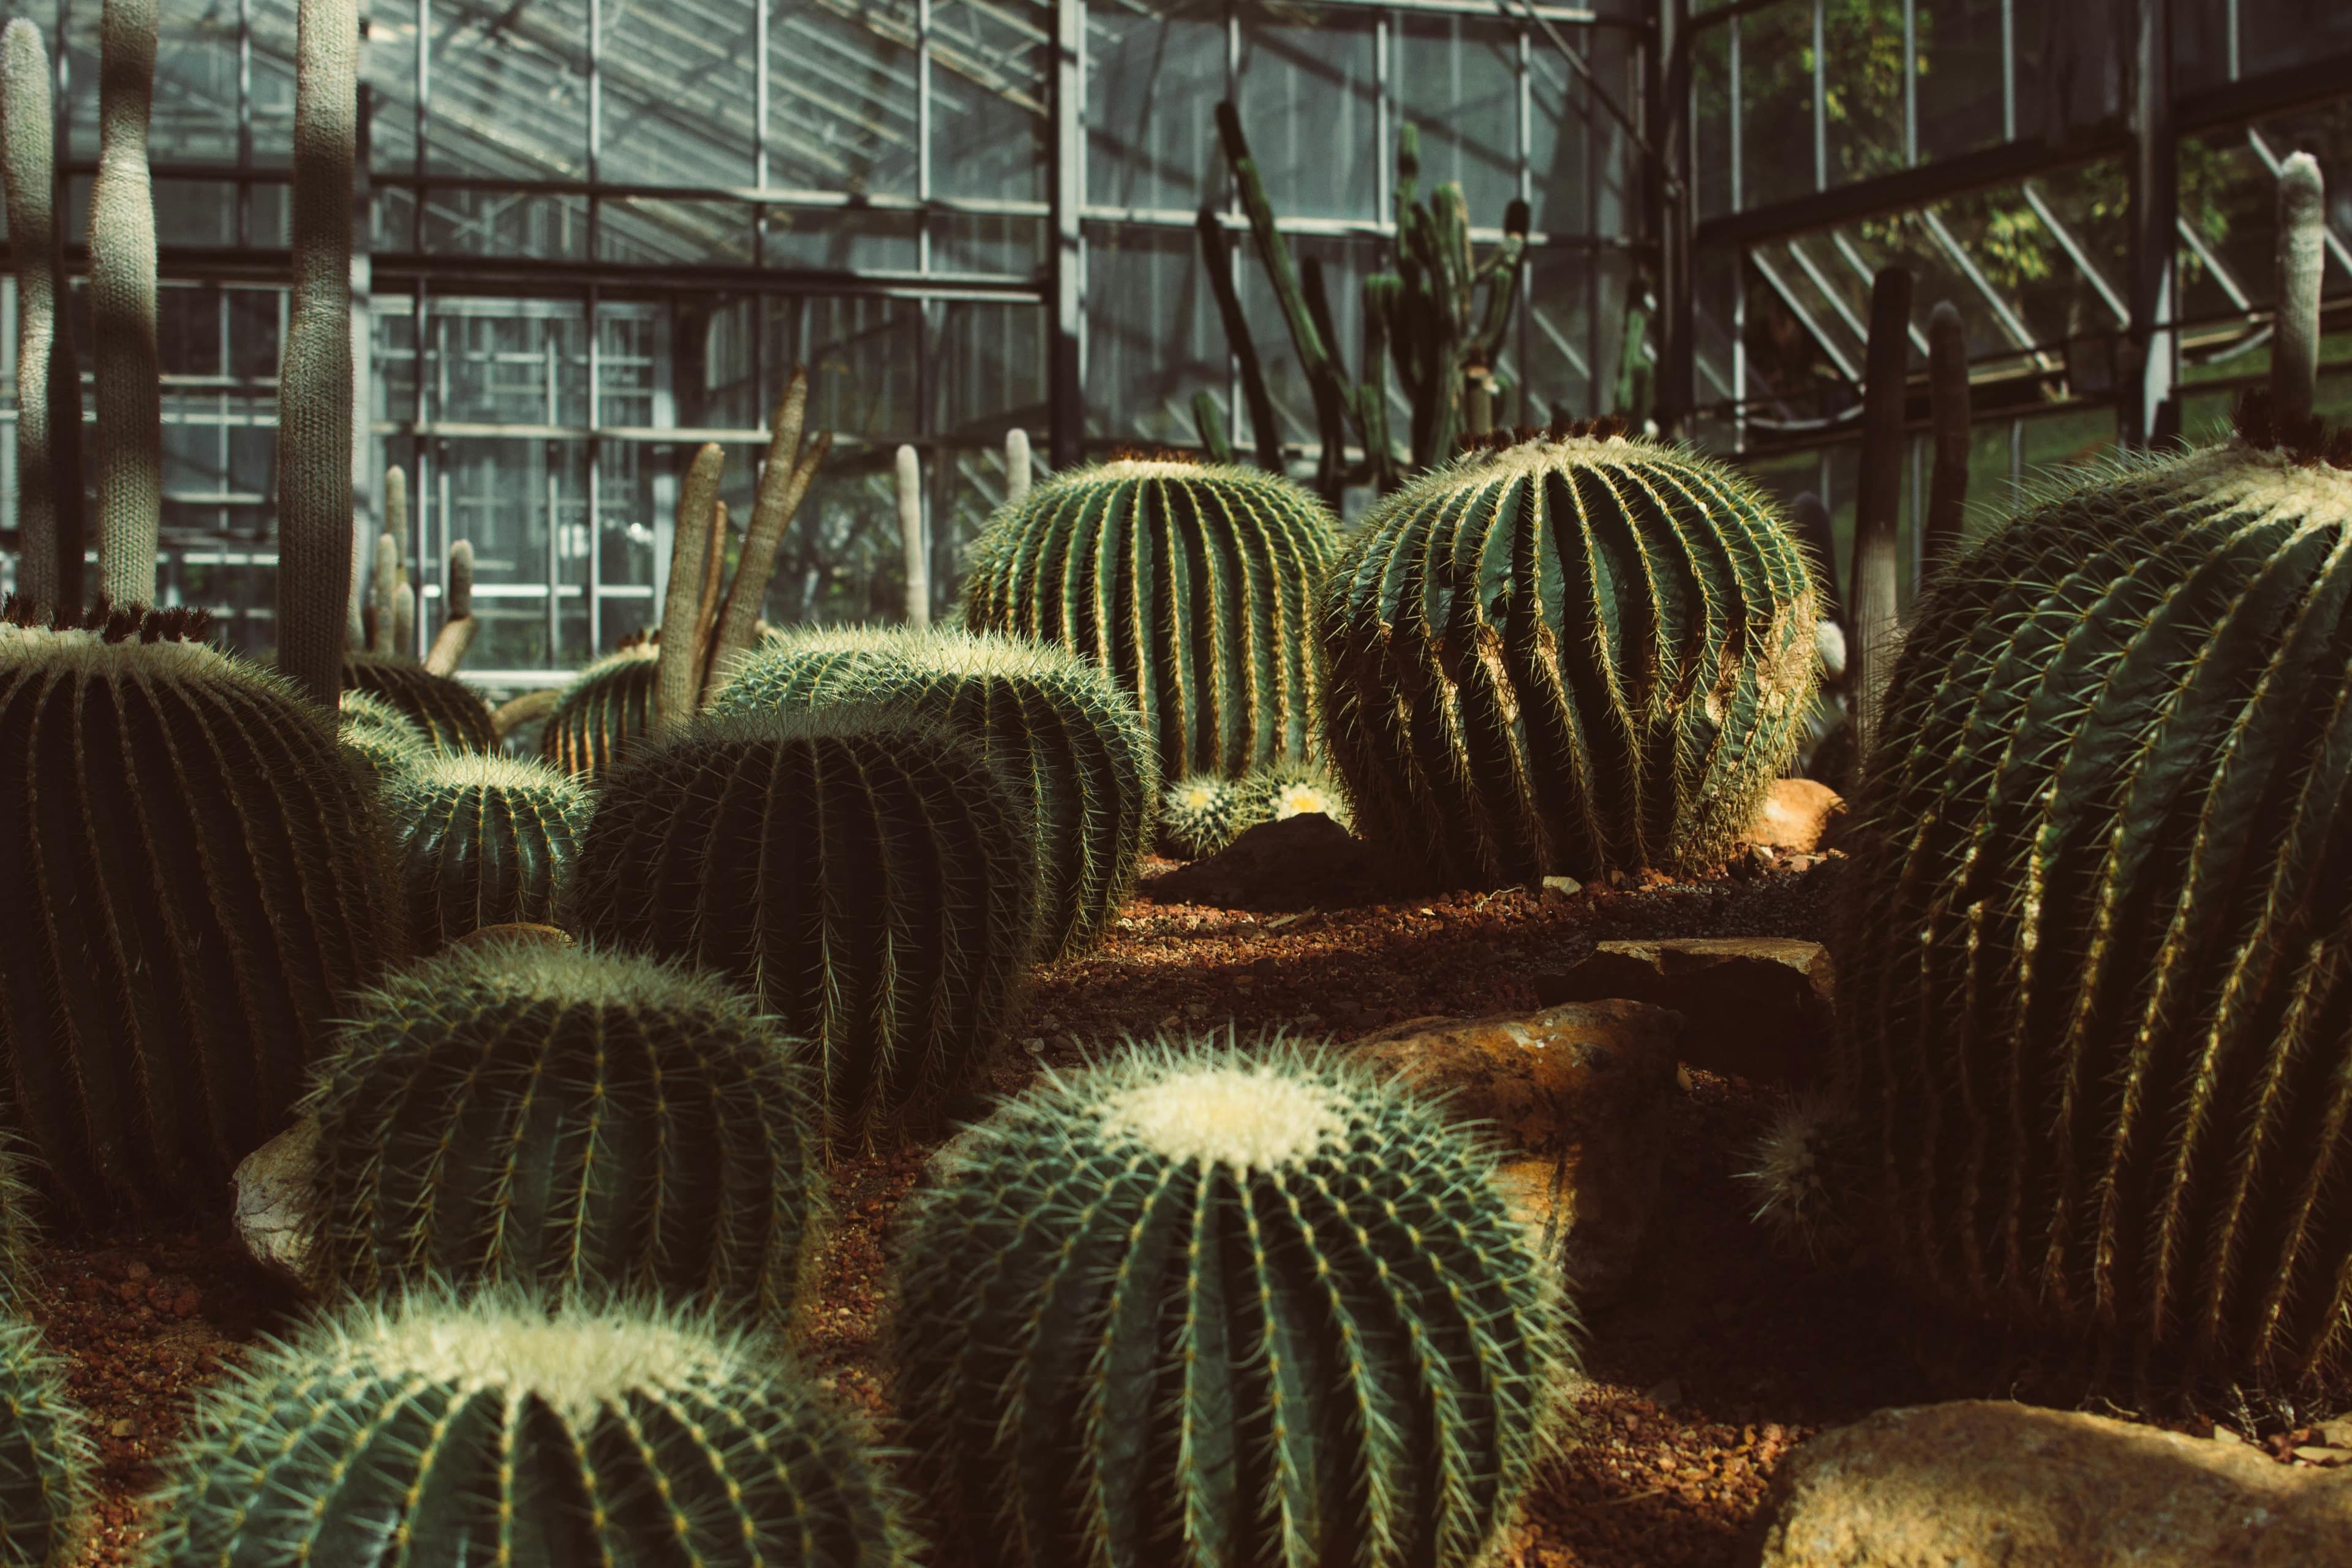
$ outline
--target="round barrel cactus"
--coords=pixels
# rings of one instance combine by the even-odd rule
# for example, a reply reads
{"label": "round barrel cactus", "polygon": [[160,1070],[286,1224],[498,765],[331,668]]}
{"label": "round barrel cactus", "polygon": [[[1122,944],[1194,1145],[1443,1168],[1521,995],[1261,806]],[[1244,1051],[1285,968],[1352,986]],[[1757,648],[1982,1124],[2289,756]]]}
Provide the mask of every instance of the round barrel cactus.
{"label": "round barrel cactus", "polygon": [[796,1568],[898,1568],[912,1558],[895,1494],[856,1429],[762,1340],[716,1328],[700,1314],[627,1306],[546,1308],[528,1299],[483,1299],[463,1306],[421,1292],[388,1307],[356,1306],[306,1328],[289,1342],[266,1342],[224,1381],[203,1391],[155,1506],[158,1523],[145,1560],[166,1568],[277,1568],[283,1563],[504,1563],[515,1568],[571,1568],[599,1563],[794,1564]]}
{"label": "round barrel cactus", "polygon": [[814,1160],[814,1079],[778,1025],[718,980],[640,957],[530,942],[485,941],[410,968],[359,999],[317,1072],[306,1110],[319,1121],[315,1195],[321,1219],[314,1257],[322,1278],[370,1296],[439,1279],[467,1286],[502,1281],[551,1291],[626,1290],[778,1321],[791,1310],[823,1190]]}
{"label": "round barrel cactus", "polygon": [[588,794],[577,782],[538,763],[476,752],[426,753],[383,779],[383,798],[398,859],[404,906],[415,951],[423,953],[483,926],[520,922],[549,923],[557,911],[562,887],[593,810]]}
{"label": "round barrel cactus", "polygon": [[2352,1381],[2352,444],[2281,447],[2253,420],[2230,445],[2122,468],[2047,499],[1937,578],[1916,609],[1856,804],[1849,916],[1839,952],[1840,1080],[1854,1120],[1872,1234],[1905,1274],[1936,1298],[2075,1340],[2111,1370],[2181,1391],[2245,1388],[2340,1399]]}
{"label": "round barrel cactus", "polygon": [[1099,668],[1058,647],[962,632],[824,628],[772,634],[743,660],[709,706],[714,714],[804,710],[845,703],[868,703],[931,719],[981,742],[998,771],[1027,796],[1038,849],[1040,958],[1055,958],[1090,946],[1110,929],[1133,889],[1148,842],[1157,779],[1153,753],[1133,705]]}
{"label": "round barrel cactus", "polygon": [[37,1327],[14,1316],[0,1314],[0,1564],[9,1568],[39,1568],[66,1562],[79,1542],[77,1515],[92,1493],[91,1478],[97,1461],[86,1418],[68,1394],[65,1363],[45,1349]]}
{"label": "round barrel cactus", "polygon": [[543,724],[541,745],[542,760],[566,773],[594,776],[613,767],[626,742],[648,732],[660,644],[654,639],[626,647],[587,666],[573,679]]}
{"label": "round barrel cactus", "polygon": [[1160,837],[1165,848],[1178,858],[1189,860],[1211,855],[1226,847],[1243,829],[1239,787],[1234,781],[1217,774],[1194,773],[1170,784],[1161,795],[1159,821]]}
{"label": "round barrel cactus", "polygon": [[965,1083],[999,1047],[1034,942],[1035,849],[1024,801],[990,764],[982,746],[931,722],[873,709],[840,708],[709,718],[638,746],[605,778],[572,880],[573,925],[593,942],[676,958],[736,979],[810,1044],[822,1070],[830,1136],[873,1136],[898,1112],[928,1113]]}
{"label": "round barrel cactus", "polygon": [[372,692],[346,689],[339,697],[339,730],[347,733],[366,732],[382,735],[413,751],[423,751],[432,745],[421,725],[385,699]]}
{"label": "round barrel cactus", "polygon": [[1814,596],[1802,550],[1760,491],[1727,468],[1679,448],[1622,436],[1607,424],[1477,448],[1395,491],[1361,521],[1327,582],[1321,606],[1328,755],[1353,805],[1356,829],[1444,885],[1495,885],[1562,874],[1591,879],[1613,869],[1702,866],[1724,858],[1800,742],[1816,677]]}
{"label": "round barrel cactus", "polygon": [[966,626],[1061,644],[1105,668],[1137,703],[1166,777],[1198,772],[1234,774],[1284,755],[1305,756],[1316,743],[1312,620],[1316,588],[1339,543],[1332,516],[1308,490],[1263,470],[1172,459],[1121,460],[1077,469],[1041,483],[1000,512],[972,545],[962,603]]}
{"label": "round barrel cactus", "polygon": [[473,689],[458,679],[429,671],[419,661],[406,657],[347,651],[343,657],[342,687],[379,697],[415,722],[434,747],[446,752],[490,752],[498,749],[498,738],[488,708]]}
{"label": "round barrel cactus", "polygon": [[1255,1056],[1205,1042],[1145,1047],[1015,1100],[955,1145],[935,1188],[916,1200],[895,1317],[900,1420],[921,1453],[933,1527],[988,1565],[1156,1562],[1467,1565],[1478,1562],[1530,1479],[1569,1360],[1566,1310],[1555,1281],[1491,1181],[1491,1162],[1433,1110],[1364,1073],[1274,1042]]}
{"label": "round barrel cactus", "polygon": [[[336,731],[338,744],[347,756],[354,759],[366,776],[381,790],[395,774],[436,753],[420,738],[411,739],[398,729],[372,722],[365,719],[354,719],[347,710]],[[403,715],[401,723],[409,723]],[[345,693],[347,699],[356,694]]]}
{"label": "round barrel cactus", "polygon": [[1344,828],[1352,821],[1343,791],[1321,768],[1303,762],[1286,761],[1253,770],[1237,783],[1238,819],[1242,829],[1311,813],[1327,816]]}
{"label": "round barrel cactus", "polygon": [[63,1205],[79,1222],[173,1213],[223,1194],[236,1162],[278,1131],[330,1022],[400,947],[399,932],[380,919],[389,883],[364,778],[337,748],[332,712],[299,696],[279,677],[205,645],[202,612],[91,612],[89,629],[51,630],[17,603],[0,620],[0,1053],[8,1110]]}

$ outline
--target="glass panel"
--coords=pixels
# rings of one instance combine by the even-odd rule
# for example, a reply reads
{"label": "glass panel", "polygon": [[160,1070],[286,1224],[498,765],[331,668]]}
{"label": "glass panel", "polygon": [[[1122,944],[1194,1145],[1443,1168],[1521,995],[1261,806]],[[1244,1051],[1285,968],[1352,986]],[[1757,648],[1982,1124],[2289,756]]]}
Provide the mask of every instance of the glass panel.
{"label": "glass panel", "polygon": [[[1244,6],[1239,104],[1243,126],[1273,209],[1282,216],[1375,218],[1379,214],[1377,162],[1393,153],[1377,146],[1378,100],[1375,43],[1370,21],[1320,8],[1269,9]],[[1425,165],[1443,171],[1432,178],[1454,178],[1452,143],[1432,133],[1433,126],[1423,131]],[[1449,116],[1478,121],[1485,105],[1458,97],[1449,100]],[[1213,143],[1203,151],[1223,162]]]}
{"label": "glass panel", "polygon": [[2006,7],[2014,13],[2015,0],[1916,0],[1920,72],[1917,85],[1920,155],[1924,162],[1996,144],[2003,139],[2002,13]]}
{"label": "glass panel", "polygon": [[657,5],[608,0],[601,11],[604,32],[600,59],[603,87],[599,176],[619,184],[751,186],[755,179],[757,53],[752,6],[742,0],[664,0]]}
{"label": "glass panel", "polygon": [[1741,148],[1742,207],[1764,206],[1811,193],[1816,188],[1816,147],[1813,95],[1812,5],[1810,0],[1785,0],[1779,5],[1738,18],[1739,50],[1742,143]]}
{"label": "glass panel", "polygon": [[1401,114],[1419,124],[1423,186],[1445,180],[1462,184],[1474,226],[1498,227],[1507,205],[1519,195],[1519,133],[1517,30],[1474,17],[1407,16],[1403,24],[1402,47],[1391,57]]}
{"label": "glass panel", "polygon": [[930,12],[933,192],[939,195],[1044,201],[1046,197],[1050,154],[1050,5],[1007,5],[961,0],[934,0]]}
{"label": "glass panel", "polygon": [[787,1],[776,5],[770,24],[770,183],[776,186],[911,195],[917,195],[917,7],[913,0],[879,0],[853,7]]}
{"label": "glass panel", "polygon": [[1213,119],[1214,106],[1226,91],[1226,42],[1223,5],[1193,0],[1141,13],[1105,5],[1090,8],[1087,26],[1087,201],[1097,205],[1191,211],[1206,200],[1223,200],[1225,181]]}
{"label": "glass panel", "polygon": [[[496,0],[431,0],[431,89],[426,110],[426,160],[428,172],[507,175],[520,179],[580,178],[587,173],[586,10],[583,3],[510,5]],[[604,63],[608,99],[633,79],[629,63],[607,54]]]}
{"label": "glass panel", "polygon": [[[1194,235],[1188,229],[1087,226],[1089,285],[1085,361],[1087,436],[1191,446],[1198,441],[1191,405],[1196,392],[1210,391],[1223,405],[1226,401],[1227,345],[1214,301],[1208,289]],[[1261,357],[1289,359],[1287,337],[1276,320],[1253,324]],[[1250,439],[1245,414],[1228,407],[1225,421],[1237,444]],[[1243,255],[1244,289],[1261,289],[1255,258]]]}

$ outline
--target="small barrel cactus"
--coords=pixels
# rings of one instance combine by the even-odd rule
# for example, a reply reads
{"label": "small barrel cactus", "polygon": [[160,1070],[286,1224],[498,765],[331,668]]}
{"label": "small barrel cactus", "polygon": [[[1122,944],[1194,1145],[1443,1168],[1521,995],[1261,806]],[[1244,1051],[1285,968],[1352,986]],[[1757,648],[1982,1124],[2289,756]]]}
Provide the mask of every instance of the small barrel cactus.
{"label": "small barrel cactus", "polygon": [[426,1291],[388,1307],[355,1306],[251,1353],[241,1369],[203,1392],[156,1505],[157,1525],[147,1560],[162,1568],[253,1568],[394,1561],[564,1568],[598,1563],[793,1564],[797,1568],[899,1568],[912,1558],[894,1492],[852,1425],[764,1342],[675,1310],[567,1305],[551,1312],[529,1300],[481,1300],[462,1307]]}
{"label": "small barrel cactus", "polygon": [[337,749],[331,712],[297,695],[280,678],[204,644],[201,612],[90,612],[88,629],[50,630],[17,603],[0,625],[0,755],[16,760],[0,780],[0,1058],[10,1110],[53,1191],[78,1221],[173,1212],[221,1194],[237,1161],[279,1130],[316,1047],[347,997],[375,979],[401,941],[381,920],[388,879],[364,780]]}
{"label": "small barrel cactus", "polygon": [[772,634],[742,661],[709,707],[715,714],[811,709],[847,702],[898,709],[943,724],[982,743],[994,767],[1027,795],[1039,854],[1040,959],[1056,957],[1090,946],[1111,927],[1133,889],[1149,836],[1157,778],[1153,753],[1133,705],[1101,669],[1056,647],[959,632],[827,628]]}
{"label": "small barrel cactus", "polygon": [[628,646],[585,667],[566,688],[541,728],[541,760],[565,773],[593,777],[613,768],[627,742],[651,732],[651,710],[659,655],[659,642],[649,640]]}
{"label": "small barrel cactus", "polygon": [[394,840],[404,904],[414,950],[423,954],[482,926],[519,922],[548,923],[557,912],[562,883],[588,825],[593,805],[581,784],[538,763],[489,754],[432,752],[398,768],[382,781],[386,818]]}
{"label": "small barrel cactus", "polygon": [[1491,1181],[1491,1161],[1432,1108],[1364,1073],[1274,1042],[1259,1056],[1192,1041],[1148,1048],[1030,1092],[970,1134],[913,1211],[895,1319],[901,1422],[924,1453],[932,1524],[987,1564],[1154,1562],[1466,1565],[1477,1562],[1530,1479],[1569,1360],[1567,1312],[1555,1281]]}
{"label": "small barrel cactus", "polygon": [[1192,859],[1211,855],[1226,847],[1244,829],[1238,787],[1234,781],[1212,773],[1194,773],[1169,784],[1161,795],[1159,821],[1160,839],[1165,849],[1181,858]]}
{"label": "small barrel cactus", "polygon": [[1004,507],[973,545],[965,580],[964,625],[1065,646],[1107,668],[1137,702],[1166,777],[1198,772],[1234,774],[1285,755],[1304,757],[1316,743],[1313,622],[1316,586],[1339,546],[1332,516],[1308,490],[1259,469],[1172,460],[1118,460],[1062,474],[1034,486],[1020,504]]}
{"label": "small barrel cactus", "polygon": [[79,1542],[76,1517],[89,1496],[96,1458],[86,1419],[67,1391],[65,1363],[45,1349],[37,1327],[14,1316],[0,1314],[0,1564],[7,1568],[38,1568],[66,1562]]}
{"label": "small barrel cactus", "polygon": [[402,770],[435,754],[418,724],[381,698],[354,689],[341,692],[337,739],[343,751],[355,758],[379,789]]}
{"label": "small barrel cactus", "polygon": [[1237,782],[1238,817],[1243,829],[1307,814],[1322,814],[1344,827],[1352,821],[1344,795],[1326,772],[1311,763],[1286,761],[1253,770]]}
{"label": "small barrel cactus", "polygon": [[573,925],[591,941],[677,958],[739,980],[811,1045],[823,1069],[830,1135],[876,1134],[880,1121],[900,1111],[927,1112],[964,1084],[999,1045],[1034,943],[1034,848],[1024,802],[990,764],[981,746],[935,724],[866,708],[707,718],[673,735],[646,739],[604,781],[572,882]]}
{"label": "small barrel cactus", "polygon": [[645,959],[529,942],[487,940],[412,967],[361,998],[320,1067],[306,1110],[317,1117],[318,1269],[324,1279],[374,1296],[436,1279],[468,1287],[501,1281],[551,1291],[626,1290],[777,1321],[789,1313],[822,1195],[814,1157],[814,1079],[779,1026],[717,980]]}
{"label": "small barrel cactus", "polygon": [[342,687],[376,695],[412,719],[424,731],[430,744],[444,752],[496,751],[498,740],[489,710],[478,695],[457,678],[431,673],[416,659],[396,655],[349,652],[343,657]]}
{"label": "small barrel cactus", "polygon": [[1800,741],[1815,679],[1814,600],[1802,550],[1761,492],[1727,468],[1676,448],[1623,437],[1606,422],[1474,450],[1387,497],[1360,525],[1328,580],[1322,603],[1328,760],[1346,785],[1359,831],[1447,886],[1529,882],[1554,872],[1590,879],[1613,869],[1704,865],[1726,856]]}

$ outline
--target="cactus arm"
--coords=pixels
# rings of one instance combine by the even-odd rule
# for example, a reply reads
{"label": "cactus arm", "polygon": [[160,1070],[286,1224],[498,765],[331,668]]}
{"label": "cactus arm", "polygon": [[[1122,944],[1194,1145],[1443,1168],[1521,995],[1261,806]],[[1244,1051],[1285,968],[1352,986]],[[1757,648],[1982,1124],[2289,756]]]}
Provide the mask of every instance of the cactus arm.
{"label": "cactus arm", "polygon": [[1934,446],[1933,474],[1926,512],[1922,574],[1932,574],[1958,555],[1964,530],[1969,450],[1970,397],[1965,331],[1958,310],[1948,300],[1936,305],[1929,324],[1931,418]]}
{"label": "cactus arm", "polygon": [[161,499],[160,384],[156,319],[156,238],[147,145],[156,49],[159,0],[106,0],[101,16],[100,153],[89,202],[89,293],[95,339],[96,394],[100,448],[97,477],[102,591],[118,604],[152,604]]}
{"label": "cactus arm", "polygon": [[1849,584],[1852,605],[1853,714],[1858,755],[1866,758],[1875,739],[1878,710],[1892,674],[1898,638],[1896,528],[1904,451],[1904,419],[1912,279],[1906,268],[1882,268],[1874,283],[1867,353],[1864,437]]}
{"label": "cactus arm", "polygon": [[695,620],[701,598],[702,577],[724,461],[723,448],[710,442],[698,450],[680,486],[675,521],[673,552],[662,616],[663,632],[656,680],[653,723],[656,733],[667,733],[683,727],[695,711],[699,673],[694,648]]}
{"label": "cactus arm", "polygon": [[1218,463],[1232,463],[1234,457],[1222,413],[1214,397],[1210,392],[1203,390],[1195,394],[1192,404],[1195,424],[1203,449],[1212,460]]}
{"label": "cactus arm", "polygon": [[392,601],[394,613],[392,642],[396,654],[414,658],[417,612],[417,596],[404,566],[395,575]]}
{"label": "cactus arm", "polygon": [[82,602],[81,400],[69,312],[58,309],[63,269],[60,237],[54,221],[53,111],[47,58],[37,26],[22,17],[8,22],[0,49],[0,165],[5,165],[8,229],[18,268],[17,397],[18,512],[23,538],[18,591],[49,609],[79,614]]}
{"label": "cactus arm", "polygon": [[2311,419],[2316,390],[2321,288],[2325,256],[2325,202],[2323,178],[2317,163],[2306,153],[2297,153],[2284,161],[2278,181],[2278,270],[2272,374],[2272,397],[2280,428],[2284,432]]}
{"label": "cactus arm", "polygon": [[1006,471],[1005,505],[1017,506],[1026,498],[1032,480],[1032,463],[1030,444],[1027,430],[1016,425],[1007,430],[1004,440]]}
{"label": "cactus arm", "polygon": [[460,540],[452,544],[449,554],[444,622],[425,661],[425,668],[431,673],[446,676],[453,674],[461,664],[478,626],[470,606],[473,570],[473,550],[469,541]]}
{"label": "cactus arm", "polygon": [[394,535],[388,531],[375,538],[373,564],[370,579],[369,648],[372,653],[389,656],[397,648],[395,606],[399,573],[399,545]]}
{"label": "cactus arm", "polygon": [[919,628],[930,624],[928,555],[923,530],[920,458],[911,445],[901,445],[896,452],[894,476],[905,573],[905,621]]}
{"label": "cactus arm", "polygon": [[1417,184],[1420,168],[1418,128],[1415,122],[1407,120],[1400,125],[1393,197],[1398,228],[1401,241],[1407,226],[1407,215],[1416,209]]}
{"label": "cactus arm", "polygon": [[716,503],[703,583],[696,618],[693,651],[698,708],[709,682],[710,656],[714,642],[721,598],[720,588],[726,574],[726,546],[731,532],[730,510],[724,500]]}
{"label": "cactus arm", "polygon": [[1396,487],[1398,478],[1389,421],[1387,400],[1389,346],[1389,321],[1399,283],[1394,274],[1378,273],[1366,276],[1361,286],[1364,376],[1356,387],[1357,420],[1366,446],[1368,478],[1378,492],[1383,494]]}
{"label": "cactus arm", "polygon": [[501,741],[523,725],[545,717],[553,711],[564,694],[562,688],[546,688],[521,694],[499,705],[491,714],[494,731]]}
{"label": "cactus arm", "polygon": [[752,624],[757,620],[772,574],[776,553],[803,497],[813,468],[803,471],[801,462],[809,382],[805,365],[795,365],[772,423],[772,438],[765,468],[761,473],[753,509],[710,650],[709,669],[713,679],[752,643]]}
{"label": "cactus arm", "polygon": [[1531,216],[1527,202],[1515,199],[1506,210],[1504,239],[1479,267],[1478,275],[1488,288],[1486,318],[1475,339],[1480,362],[1491,366],[1497,360],[1519,289]]}
{"label": "cactus arm", "polygon": [[1231,244],[1215,212],[1203,208],[1197,220],[1206,270],[1230,348],[1235,359],[1257,448],[1259,467],[1271,473],[1283,474],[1280,426],[1265,383],[1262,365],[1233,279]]}
{"label": "cactus arm", "polygon": [[1613,396],[1613,411],[1618,416],[1638,422],[1647,415],[1649,375],[1641,357],[1648,323],[1648,310],[1642,301],[1643,281],[1637,277],[1628,285],[1622,321],[1617,382]]}

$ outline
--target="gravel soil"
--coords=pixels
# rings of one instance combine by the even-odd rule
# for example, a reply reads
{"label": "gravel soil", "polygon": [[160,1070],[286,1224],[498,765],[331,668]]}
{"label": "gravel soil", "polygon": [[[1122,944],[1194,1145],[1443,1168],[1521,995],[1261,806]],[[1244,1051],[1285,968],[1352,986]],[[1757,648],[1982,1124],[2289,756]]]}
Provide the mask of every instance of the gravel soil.
{"label": "gravel soil", "polygon": [[[1959,1358],[1921,1352],[1951,1342],[1879,1280],[1777,1257],[1746,1219],[1742,1152],[1775,1106],[1778,1089],[1687,1071],[1673,1112],[1664,1201],[1635,1278],[1622,1296],[1583,1323],[1585,1375],[1571,1426],[1501,1557],[1515,1568],[1716,1568],[1742,1561],[1773,1468],[1806,1436],[1889,1405],[2030,1389],[2031,1373],[1991,1349]],[[1112,938],[1095,952],[1041,970],[1004,1057],[962,1116],[1052,1068],[1080,1065],[1092,1045],[1164,1029],[1281,1029],[1345,1040],[1411,1017],[1532,1009],[1535,974],[1569,966],[1602,939],[1686,935],[1822,936],[1840,859],[1752,862],[1708,882],[1452,894],[1319,908],[1295,885],[1275,899],[1235,889],[1240,908],[1156,900],[1159,861]],[[80,1564],[133,1562],[141,1497],[157,1483],[193,1392],[236,1362],[258,1335],[289,1331],[304,1305],[249,1268],[219,1226],[193,1232],[121,1235],[47,1249],[29,1303],[96,1427],[103,1498]],[[937,1138],[839,1161],[818,1292],[800,1322],[801,1348],[824,1383],[878,1420],[887,1415],[885,1321],[893,1215],[919,1179]],[[2282,1459],[2313,1433],[2298,1428],[2254,1434]]]}

